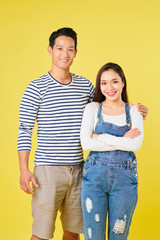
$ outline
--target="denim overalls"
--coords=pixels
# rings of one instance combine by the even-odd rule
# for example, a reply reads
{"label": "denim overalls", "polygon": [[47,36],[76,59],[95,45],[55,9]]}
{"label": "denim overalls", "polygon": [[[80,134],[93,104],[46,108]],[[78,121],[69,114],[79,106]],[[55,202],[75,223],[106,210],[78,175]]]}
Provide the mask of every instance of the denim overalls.
{"label": "denim overalls", "polygon": [[[127,238],[132,217],[137,201],[137,189],[138,185],[137,166],[136,158],[134,152],[126,151],[114,150],[116,151],[97,152],[91,151],[88,156],[84,165],[83,172],[81,199],[83,215],[85,240],[106,240],[106,223],[107,211],[108,213],[108,240],[126,240]],[[118,126],[114,124],[106,122],[102,119],[101,112],[102,101],[99,105],[98,114],[98,123],[96,124],[95,131],[96,134],[101,134],[105,133],[119,137],[121,137],[130,129],[131,125],[130,119],[129,104],[125,102],[126,118],[126,126]]]}

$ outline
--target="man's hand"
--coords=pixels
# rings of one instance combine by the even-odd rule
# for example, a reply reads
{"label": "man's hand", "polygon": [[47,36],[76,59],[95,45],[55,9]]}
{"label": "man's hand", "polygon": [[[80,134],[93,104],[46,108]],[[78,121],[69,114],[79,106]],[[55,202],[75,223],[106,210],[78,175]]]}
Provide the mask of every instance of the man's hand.
{"label": "man's hand", "polygon": [[33,174],[28,170],[24,171],[22,171],[20,177],[20,186],[22,190],[29,194],[33,194],[33,190],[31,189],[30,182],[32,182],[36,188],[37,186],[38,188],[38,184]]}
{"label": "man's hand", "polygon": [[143,120],[145,120],[148,113],[148,108],[144,106],[140,103],[139,102],[137,106],[138,108],[139,113],[140,112],[143,117]]}
{"label": "man's hand", "polygon": [[141,133],[141,132],[138,128],[134,128],[132,129],[125,133],[126,134],[122,137],[127,137],[133,139],[136,137],[138,137]]}
{"label": "man's hand", "polygon": [[99,135],[94,133],[92,133],[91,137],[92,139],[96,139],[97,140]]}

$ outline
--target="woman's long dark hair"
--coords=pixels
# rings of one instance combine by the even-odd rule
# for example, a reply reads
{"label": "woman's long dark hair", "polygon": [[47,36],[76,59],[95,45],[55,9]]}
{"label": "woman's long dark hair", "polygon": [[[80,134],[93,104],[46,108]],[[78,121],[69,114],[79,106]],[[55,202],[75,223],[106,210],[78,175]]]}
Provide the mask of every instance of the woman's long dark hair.
{"label": "woman's long dark hair", "polygon": [[123,71],[121,67],[117,64],[110,62],[106,64],[101,67],[97,75],[96,82],[96,86],[95,91],[94,98],[93,100],[97,102],[100,102],[105,100],[105,96],[101,93],[100,86],[100,82],[102,73],[111,69],[112,70],[116,72],[121,78],[123,83],[124,83],[124,85],[121,96],[122,97],[122,101],[127,102],[128,102],[127,89],[126,83],[126,79]]}

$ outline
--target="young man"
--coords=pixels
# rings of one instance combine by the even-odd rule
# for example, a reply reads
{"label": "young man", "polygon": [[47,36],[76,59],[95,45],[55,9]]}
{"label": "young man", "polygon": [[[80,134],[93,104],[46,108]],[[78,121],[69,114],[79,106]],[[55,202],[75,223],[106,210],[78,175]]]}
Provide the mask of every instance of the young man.
{"label": "young man", "polygon": [[[83,111],[86,104],[93,99],[94,89],[93,85],[85,78],[70,73],[70,67],[77,53],[77,34],[70,28],[62,28],[52,33],[49,39],[49,44],[48,51],[52,58],[52,66],[51,71],[45,74],[39,78],[31,82],[28,86],[23,96],[20,109],[20,119],[18,141],[18,146],[20,169],[20,186],[25,192],[32,195],[33,234],[30,240],[35,240],[48,239],[52,238],[55,228],[55,222],[58,210],[61,212],[61,219],[64,232],[63,236],[63,240],[76,240],[80,239],[78,234],[83,232],[83,224],[80,200],[81,180],[83,161],[82,149],[80,143],[80,130]],[[38,146],[36,152],[34,175],[30,172],[28,166],[29,158],[29,154],[31,150],[31,135],[36,120],[38,123]],[[140,106],[145,117],[147,112],[146,108]],[[30,186],[30,182],[33,182],[33,191]]]}

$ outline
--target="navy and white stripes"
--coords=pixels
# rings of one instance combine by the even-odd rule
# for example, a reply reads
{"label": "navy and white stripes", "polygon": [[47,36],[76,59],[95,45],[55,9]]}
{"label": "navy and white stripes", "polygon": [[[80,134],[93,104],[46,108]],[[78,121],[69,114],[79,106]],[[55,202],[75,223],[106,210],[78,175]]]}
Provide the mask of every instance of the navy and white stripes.
{"label": "navy and white stripes", "polygon": [[83,159],[82,149],[80,143],[80,131],[83,112],[86,103],[93,100],[94,89],[93,85],[85,78],[72,74],[71,75],[72,81],[66,85],[57,82],[48,72],[38,79],[31,82],[28,86],[23,96],[20,108],[19,130],[18,139],[18,151],[31,151],[31,142],[32,132],[36,119],[38,123],[38,146],[36,152],[35,165],[73,165],[81,163]]}

